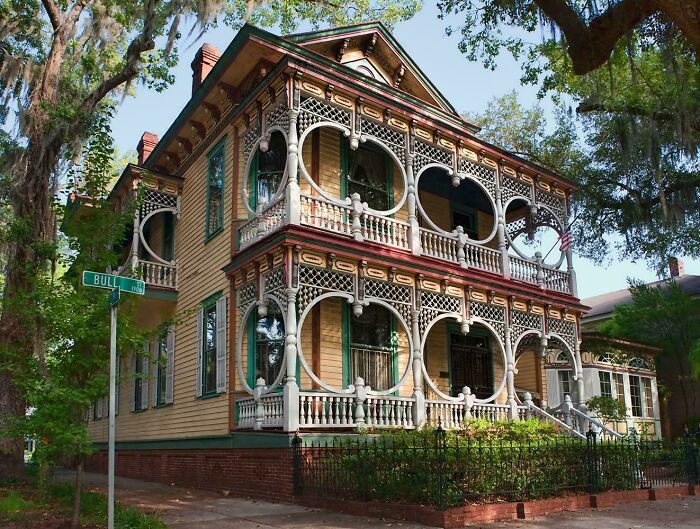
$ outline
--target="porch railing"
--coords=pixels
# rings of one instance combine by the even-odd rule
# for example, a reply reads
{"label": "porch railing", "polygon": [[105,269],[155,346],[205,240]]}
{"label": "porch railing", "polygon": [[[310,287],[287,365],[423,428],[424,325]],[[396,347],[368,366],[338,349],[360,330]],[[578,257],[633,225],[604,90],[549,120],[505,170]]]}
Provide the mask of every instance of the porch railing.
{"label": "porch railing", "polygon": [[139,260],[138,265],[140,276],[147,285],[160,288],[177,290],[178,286],[178,268],[177,263],[167,264],[143,260]]}
{"label": "porch railing", "polygon": [[449,237],[427,229],[419,228],[420,233],[421,253],[428,256],[447,261],[457,263],[458,251],[459,242],[455,238]]}
{"label": "porch railing", "polygon": [[368,213],[362,213],[362,234],[364,239],[404,249],[409,249],[409,239],[408,235],[409,227],[408,223],[388,217],[378,216]]}
{"label": "porch railing", "polygon": [[283,426],[284,414],[284,401],[283,394],[279,393],[271,393],[263,395],[239,398],[236,399],[235,404],[237,408],[237,424],[239,428],[251,428],[255,429],[270,428],[278,428]]}
{"label": "porch railing", "polygon": [[467,268],[473,268],[497,274],[501,274],[501,255],[499,251],[483,246],[478,245],[473,243],[467,242],[464,247],[466,264]]}
{"label": "porch railing", "polygon": [[352,226],[352,207],[334,204],[320,198],[302,194],[300,197],[301,211],[301,224],[306,225],[349,236],[353,235]]}
{"label": "porch railing", "polygon": [[259,240],[283,226],[286,222],[286,197],[283,196],[275,202],[269,205],[260,207],[256,216],[244,224],[239,228],[238,235],[239,248],[242,249],[250,245]]}

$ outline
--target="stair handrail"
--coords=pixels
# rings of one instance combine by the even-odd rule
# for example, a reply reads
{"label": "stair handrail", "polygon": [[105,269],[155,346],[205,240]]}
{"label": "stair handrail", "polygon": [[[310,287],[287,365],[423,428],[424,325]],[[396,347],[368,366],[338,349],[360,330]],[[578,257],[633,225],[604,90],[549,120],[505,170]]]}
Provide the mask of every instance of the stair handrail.
{"label": "stair handrail", "polygon": [[537,406],[532,401],[531,393],[526,393],[524,396],[524,404],[530,412],[534,413],[551,421],[568,431],[576,437],[582,440],[586,440],[586,436],[572,427]]}
{"label": "stair handrail", "polygon": [[612,437],[620,440],[625,438],[625,436],[608,427],[597,418],[589,415],[579,410],[574,407],[570,407],[570,412],[571,412],[582,420],[587,421],[596,426],[601,431]]}

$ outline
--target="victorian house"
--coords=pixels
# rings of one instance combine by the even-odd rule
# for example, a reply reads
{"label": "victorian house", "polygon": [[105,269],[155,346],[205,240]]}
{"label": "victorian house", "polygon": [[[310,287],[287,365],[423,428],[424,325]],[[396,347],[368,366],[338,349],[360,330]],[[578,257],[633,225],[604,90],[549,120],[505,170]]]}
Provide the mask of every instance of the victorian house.
{"label": "victorian house", "polygon": [[[154,340],[144,345],[145,355],[121,354],[120,410],[117,422],[118,460],[132,450],[189,449],[286,446],[292,432],[346,432],[364,428],[413,428],[427,423],[457,428],[464,418],[517,419],[535,414],[547,420],[558,420],[543,410],[548,387],[543,353],[564,355],[573,403],[563,423],[572,425],[586,398],[578,326],[585,307],[578,301],[571,249],[561,251],[557,239],[565,232],[573,184],[554,173],[479,139],[477,127],[464,120],[380,23],[365,24],[282,37],[245,25],[224,52],[204,44],[193,61],[193,95],[161,139],[145,132],[139,144],[139,165],[129,165],[111,193],[116,206],[136,196],[140,202],[121,273],[145,278],[148,291],[139,306],[141,323],[154,331]],[[106,440],[106,413],[98,402],[90,428],[96,443]]]}

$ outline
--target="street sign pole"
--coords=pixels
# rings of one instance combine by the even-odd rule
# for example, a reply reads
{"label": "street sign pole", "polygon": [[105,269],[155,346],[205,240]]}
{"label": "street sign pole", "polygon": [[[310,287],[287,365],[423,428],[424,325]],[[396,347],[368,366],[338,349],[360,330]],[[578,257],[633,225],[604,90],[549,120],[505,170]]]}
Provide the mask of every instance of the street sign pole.
{"label": "street sign pole", "polygon": [[109,297],[110,315],[110,349],[109,372],[109,403],[108,426],[108,529],[114,529],[114,503],[115,481],[115,423],[116,401],[116,380],[117,372],[116,357],[117,349],[116,345],[117,331],[117,308],[122,291],[143,296],[146,292],[145,281],[116,275],[83,270],[82,283],[85,286],[112,290]]}
{"label": "street sign pole", "polygon": [[108,430],[108,529],[114,529],[114,503],[115,481],[115,422],[116,400],[116,360],[117,316],[119,293],[119,287],[116,287],[110,297],[110,356],[109,367],[110,371],[109,378],[109,407]]}

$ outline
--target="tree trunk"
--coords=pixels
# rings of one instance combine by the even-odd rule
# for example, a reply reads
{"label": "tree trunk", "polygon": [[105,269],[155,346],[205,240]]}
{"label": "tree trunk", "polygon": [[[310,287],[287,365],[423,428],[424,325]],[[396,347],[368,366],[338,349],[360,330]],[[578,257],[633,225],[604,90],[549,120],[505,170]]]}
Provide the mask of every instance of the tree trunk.
{"label": "tree trunk", "polygon": [[83,462],[81,457],[78,461],[76,468],[74,488],[74,499],[72,508],[71,529],[78,529],[80,526],[81,494],[81,490],[83,473]]}

